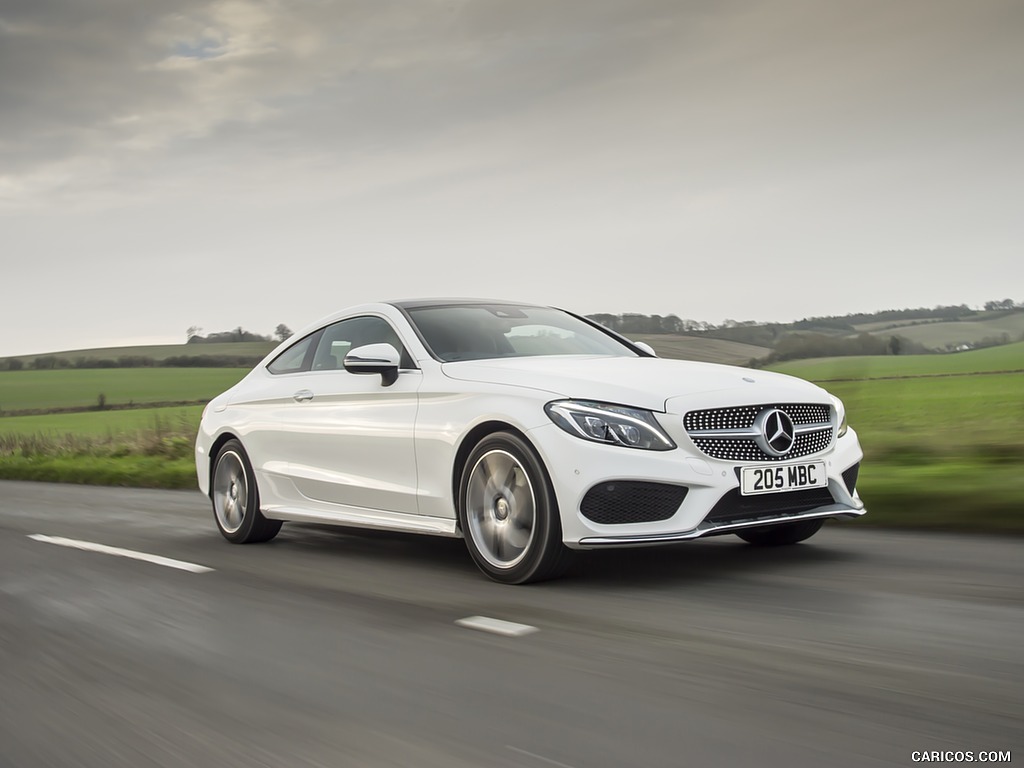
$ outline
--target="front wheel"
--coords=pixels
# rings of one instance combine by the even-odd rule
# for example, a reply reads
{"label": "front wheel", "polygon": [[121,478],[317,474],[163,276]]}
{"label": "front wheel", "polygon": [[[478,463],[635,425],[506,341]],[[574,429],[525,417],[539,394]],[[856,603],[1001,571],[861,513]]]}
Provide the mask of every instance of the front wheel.
{"label": "front wheel", "polygon": [[569,551],[564,547],[557,503],[546,472],[531,446],[517,435],[509,432],[499,432],[486,436],[470,453],[462,472],[459,488],[458,508],[459,520],[469,553],[479,568],[494,581],[511,584],[520,584],[554,578],[563,572],[568,562]]}
{"label": "front wheel", "polygon": [[824,519],[816,519],[758,528],[753,528],[742,530],[736,533],[738,537],[751,544],[759,546],[779,546],[795,544],[808,539],[820,530],[824,523]]}
{"label": "front wheel", "polygon": [[259,508],[259,494],[251,464],[240,442],[236,440],[228,440],[220,450],[215,460],[211,481],[211,496],[216,524],[226,540],[237,544],[264,542],[274,538],[281,528],[281,521],[269,520],[262,515]]}

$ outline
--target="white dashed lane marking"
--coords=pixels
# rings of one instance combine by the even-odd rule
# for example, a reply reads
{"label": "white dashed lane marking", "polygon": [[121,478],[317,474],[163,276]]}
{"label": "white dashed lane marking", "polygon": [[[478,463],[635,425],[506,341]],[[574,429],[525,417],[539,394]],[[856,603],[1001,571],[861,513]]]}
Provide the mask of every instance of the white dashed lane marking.
{"label": "white dashed lane marking", "polygon": [[205,573],[213,571],[214,569],[201,565],[136,551],[119,548],[96,543],[59,537],[55,537],[39,534],[33,534],[28,536],[32,540],[80,550],[90,551],[142,561],[162,566],[195,573]]}
{"label": "white dashed lane marking", "polygon": [[574,767],[565,763],[554,760],[535,753],[524,750],[510,745],[506,745],[506,748],[512,751],[531,758],[538,761],[561,768],[572,768]]}
{"label": "white dashed lane marking", "polygon": [[461,619],[454,622],[459,626],[509,637],[517,637],[539,631],[536,627],[482,616],[473,616]]}

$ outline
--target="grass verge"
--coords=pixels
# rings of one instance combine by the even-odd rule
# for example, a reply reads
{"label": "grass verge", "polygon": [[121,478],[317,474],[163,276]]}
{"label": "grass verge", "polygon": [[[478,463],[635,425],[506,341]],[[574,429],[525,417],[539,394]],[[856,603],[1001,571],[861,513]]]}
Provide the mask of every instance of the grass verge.
{"label": "grass verge", "polygon": [[957,531],[976,531],[1024,534],[1024,474],[1020,473],[1019,465],[955,459],[919,465],[874,464],[866,461],[857,487],[869,512],[858,524],[876,526]]}
{"label": "grass verge", "polygon": [[197,487],[193,450],[197,419],[186,413],[177,413],[176,417],[152,416],[148,428],[129,431],[120,431],[71,433],[37,432],[30,434],[0,433],[0,479],[155,488],[184,489]]}
{"label": "grass verge", "polygon": [[148,456],[77,456],[73,455],[51,456],[16,456],[0,456],[0,479],[5,479],[115,486],[172,489],[196,489],[197,485],[194,462],[191,458],[170,460]]}

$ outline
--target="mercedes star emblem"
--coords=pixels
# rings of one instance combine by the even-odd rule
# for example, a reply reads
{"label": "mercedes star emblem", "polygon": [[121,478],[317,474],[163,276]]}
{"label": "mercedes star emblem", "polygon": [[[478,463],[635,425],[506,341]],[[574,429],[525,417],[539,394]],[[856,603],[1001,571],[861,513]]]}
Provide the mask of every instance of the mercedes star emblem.
{"label": "mercedes star emblem", "polygon": [[763,410],[757,418],[756,422],[759,432],[757,436],[757,442],[760,448],[770,455],[778,457],[783,456],[790,452],[795,442],[795,428],[792,418],[785,412],[777,408]]}

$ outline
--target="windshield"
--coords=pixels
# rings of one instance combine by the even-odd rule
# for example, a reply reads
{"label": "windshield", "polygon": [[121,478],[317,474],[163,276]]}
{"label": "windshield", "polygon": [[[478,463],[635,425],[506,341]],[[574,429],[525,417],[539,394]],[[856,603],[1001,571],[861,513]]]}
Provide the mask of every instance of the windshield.
{"label": "windshield", "polygon": [[601,330],[563,311],[544,307],[480,304],[413,307],[406,310],[431,352],[439,359],[446,362],[494,358],[557,355],[590,355],[639,356],[633,349]]}

